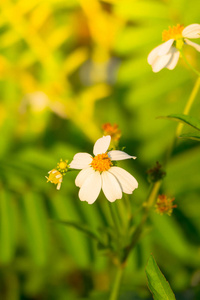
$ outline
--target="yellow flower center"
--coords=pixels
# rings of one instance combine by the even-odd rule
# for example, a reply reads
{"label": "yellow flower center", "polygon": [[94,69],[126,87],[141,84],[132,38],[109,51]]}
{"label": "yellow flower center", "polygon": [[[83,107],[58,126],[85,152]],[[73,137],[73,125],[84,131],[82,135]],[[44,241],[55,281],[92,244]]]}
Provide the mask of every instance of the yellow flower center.
{"label": "yellow flower center", "polygon": [[92,166],[94,170],[101,172],[109,170],[112,165],[112,163],[107,153],[102,153],[104,154],[99,154],[93,158],[93,160],[91,164],[91,166]]}
{"label": "yellow flower center", "polygon": [[51,181],[49,182],[56,184],[57,184],[61,182],[62,182],[62,177],[63,177],[61,173],[55,169],[51,170],[49,173],[49,177],[45,177],[47,178],[47,182]]}
{"label": "yellow flower center", "polygon": [[164,30],[162,34],[162,40],[165,41],[169,41],[167,40],[172,39],[176,40],[181,39],[183,38],[182,33],[182,32],[184,28],[184,26],[183,26],[179,24],[176,26],[171,27],[170,25],[168,30]]}

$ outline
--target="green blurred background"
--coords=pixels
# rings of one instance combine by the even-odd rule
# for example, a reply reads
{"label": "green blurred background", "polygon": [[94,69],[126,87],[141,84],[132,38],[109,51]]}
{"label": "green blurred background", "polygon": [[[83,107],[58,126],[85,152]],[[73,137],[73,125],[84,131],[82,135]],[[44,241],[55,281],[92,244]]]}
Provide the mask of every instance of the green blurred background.
{"label": "green blurred background", "polygon": [[[101,125],[107,122],[117,123],[122,132],[120,146],[126,146],[126,153],[138,156],[135,162],[124,162],[120,164],[138,179],[139,187],[132,196],[132,207],[135,214],[145,198],[149,189],[145,171],[154,165],[156,161],[162,161],[163,154],[173,139],[177,123],[155,117],[182,112],[195,82],[195,76],[181,59],[174,71],[163,70],[155,75],[147,63],[147,54],[161,42],[162,31],[170,25],[200,23],[200,2],[196,0],[165,0],[161,1],[125,0],[45,0],[1,0],[0,5],[0,278],[0,300],[41,300],[105,299],[112,281],[115,269],[105,254],[97,251],[96,244],[81,233],[53,222],[56,219],[80,221],[94,228],[107,224],[104,216],[108,214],[105,198],[101,195],[92,206],[78,199],[78,190],[73,183],[77,172],[71,172],[65,176],[60,192],[53,184],[46,183],[47,172],[55,167],[60,158],[71,160],[76,152],[92,152],[93,143],[102,135]],[[198,142],[182,140],[178,143],[167,169],[167,175],[160,191],[176,198],[177,207],[171,217],[158,215],[152,211],[148,227],[149,232],[140,242],[129,259],[123,282],[121,299],[151,299],[147,286],[144,269],[149,255],[153,254],[175,293],[178,299],[200,299],[200,167],[200,148]],[[185,46],[184,51],[189,61],[200,70],[200,55],[191,47]],[[200,117],[199,93],[190,115]]]}

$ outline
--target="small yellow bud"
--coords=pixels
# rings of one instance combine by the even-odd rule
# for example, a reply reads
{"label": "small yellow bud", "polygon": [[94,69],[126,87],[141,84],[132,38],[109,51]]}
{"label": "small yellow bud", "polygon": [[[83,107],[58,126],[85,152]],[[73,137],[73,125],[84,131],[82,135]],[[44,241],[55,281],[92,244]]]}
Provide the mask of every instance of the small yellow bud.
{"label": "small yellow bud", "polygon": [[52,183],[57,184],[57,190],[59,190],[60,189],[63,178],[63,176],[58,170],[54,169],[48,172],[49,176],[50,177],[44,176],[47,178],[47,182],[51,182]]}
{"label": "small yellow bud", "polygon": [[58,170],[64,175],[67,171],[69,167],[68,162],[68,160],[63,161],[61,158],[60,161],[57,165],[57,170]]}

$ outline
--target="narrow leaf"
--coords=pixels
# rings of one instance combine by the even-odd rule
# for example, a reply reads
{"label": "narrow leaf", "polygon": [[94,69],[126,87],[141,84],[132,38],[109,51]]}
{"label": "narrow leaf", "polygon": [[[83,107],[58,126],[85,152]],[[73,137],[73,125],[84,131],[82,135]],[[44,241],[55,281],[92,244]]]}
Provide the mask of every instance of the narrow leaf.
{"label": "narrow leaf", "polygon": [[49,241],[47,221],[47,217],[44,204],[38,193],[26,193],[23,198],[24,215],[25,227],[27,238],[28,245],[33,258],[37,266],[45,265],[47,261],[49,248]]}
{"label": "narrow leaf", "polygon": [[171,289],[169,284],[166,280],[164,276],[160,270],[157,264],[152,255],[151,255],[149,259],[145,270],[148,282],[148,284],[149,288],[152,293],[154,300],[175,300],[175,298],[174,294]]}
{"label": "narrow leaf", "polygon": [[200,130],[200,120],[194,117],[182,114],[172,114],[170,115],[169,115],[165,117],[161,117],[161,118],[165,118],[174,120],[188,125],[198,130]]}
{"label": "narrow leaf", "polygon": [[186,138],[195,140],[200,141],[200,133],[198,132],[193,132],[191,133],[183,134],[179,137],[184,138]]}
{"label": "narrow leaf", "polygon": [[91,238],[101,243],[102,243],[102,242],[99,237],[95,232],[90,229],[89,228],[87,225],[81,224],[77,222],[71,221],[67,221],[66,221],[59,220],[55,222],[58,222],[64,225],[72,227],[86,234]]}
{"label": "narrow leaf", "polygon": [[9,196],[5,191],[1,191],[0,196],[0,246],[1,244],[0,251],[0,257],[1,263],[7,263],[11,261],[12,261],[15,249],[15,239],[14,237],[16,233],[15,230],[14,218],[13,211],[12,200]]}

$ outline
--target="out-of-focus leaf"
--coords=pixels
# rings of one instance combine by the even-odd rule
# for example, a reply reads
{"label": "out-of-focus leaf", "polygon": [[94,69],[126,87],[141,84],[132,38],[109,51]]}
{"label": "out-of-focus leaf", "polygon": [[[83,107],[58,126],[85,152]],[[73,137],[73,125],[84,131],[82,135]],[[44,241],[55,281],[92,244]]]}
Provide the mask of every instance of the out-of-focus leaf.
{"label": "out-of-focus leaf", "polygon": [[115,10],[118,14],[124,17],[126,17],[132,20],[135,20],[139,18],[140,21],[143,17],[146,21],[147,18],[154,19],[152,18],[164,19],[168,19],[169,17],[169,13],[164,3],[153,1],[145,1],[141,0],[143,1],[122,1],[124,2],[119,1],[116,3]]}
{"label": "out-of-focus leaf", "polygon": [[200,141],[200,133],[198,132],[191,132],[193,133],[181,134],[180,138],[181,137],[182,138],[186,138],[194,140]]}
{"label": "out-of-focus leaf", "polygon": [[44,205],[43,200],[39,195],[40,194],[26,193],[23,198],[25,221],[26,227],[25,227],[27,235],[27,239],[29,246],[30,251],[34,260],[37,265],[42,265],[46,264],[48,256],[48,241],[49,243],[48,237],[47,218]]}
{"label": "out-of-focus leaf", "polygon": [[152,255],[151,255],[149,259],[145,270],[148,281],[148,284],[149,288],[153,295],[154,300],[175,300],[175,298],[174,294],[171,289],[169,284],[160,270],[157,264]]}
{"label": "out-of-focus leaf", "polygon": [[156,233],[158,234],[157,240],[160,244],[171,252],[183,261],[187,261],[190,265],[194,265],[198,262],[200,261],[200,260],[196,252],[196,248],[187,241],[181,229],[181,227],[172,217],[164,216],[166,215],[161,216],[155,213],[151,215],[151,219],[156,229]]}
{"label": "out-of-focus leaf", "polygon": [[101,240],[99,236],[86,225],[85,224],[81,224],[77,222],[69,221],[56,220],[55,222],[57,222],[66,226],[73,227],[89,236],[91,238],[99,242],[101,242]]}
{"label": "out-of-focus leaf", "polygon": [[[171,76],[169,78],[168,70],[164,70],[162,74],[154,74],[155,78],[154,80],[150,79],[150,80],[147,79],[144,81],[139,82],[136,86],[133,86],[130,90],[127,98],[126,99],[127,105],[131,108],[137,106],[135,105],[141,106],[152,101],[156,101],[168,93],[169,93],[187,82],[189,78],[187,73],[183,72],[181,73],[177,76],[176,72],[169,75]],[[167,85],[166,83],[167,80]]]}
{"label": "out-of-focus leaf", "polygon": [[15,238],[14,238],[16,233],[15,228],[13,212],[13,208],[11,204],[11,199],[5,191],[1,191],[0,194],[0,246],[1,244],[0,251],[0,259],[1,263],[9,263],[12,259],[14,254],[15,248]]}
{"label": "out-of-focus leaf", "polygon": [[[133,27],[129,28],[129,27],[124,29],[120,32],[115,44],[115,50],[120,54],[132,54],[132,52],[139,48],[140,49],[144,50],[152,41],[152,37],[155,36],[160,36],[160,29],[156,26],[150,26],[152,27],[146,26],[148,27]],[[145,35],[145,38],[140,38]]]}
{"label": "out-of-focus leaf", "polygon": [[182,114],[172,114],[170,115],[169,115],[165,117],[161,117],[161,118],[165,118],[177,121],[188,125],[198,130],[200,130],[200,120],[194,117]]}
{"label": "out-of-focus leaf", "polygon": [[[79,266],[86,266],[90,260],[90,256],[89,245],[88,241],[82,233],[73,228],[69,228],[66,226],[62,226],[59,223],[56,227],[60,234],[61,240],[65,248],[70,254]],[[53,210],[53,214],[55,215],[55,219],[59,219],[63,220],[72,219],[76,222],[82,222],[81,215],[78,210],[76,204],[75,199],[71,199],[67,197],[63,197],[60,193],[59,195],[56,190],[55,195],[51,195],[51,199],[50,204]],[[81,246],[81,251],[79,250]]]}

